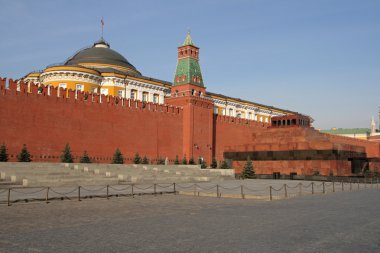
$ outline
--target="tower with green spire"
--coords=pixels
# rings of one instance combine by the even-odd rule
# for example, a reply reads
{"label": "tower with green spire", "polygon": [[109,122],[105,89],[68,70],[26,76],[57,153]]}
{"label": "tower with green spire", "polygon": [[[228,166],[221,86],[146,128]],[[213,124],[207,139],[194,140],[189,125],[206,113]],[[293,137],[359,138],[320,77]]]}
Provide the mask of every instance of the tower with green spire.
{"label": "tower with green spire", "polygon": [[188,33],[184,42],[178,49],[178,62],[170,97],[166,98],[165,102],[171,105],[181,107],[182,109],[182,147],[178,148],[180,155],[182,150],[182,157],[194,158],[198,157],[202,157],[205,162],[211,163],[213,151],[213,113],[214,105],[213,101],[206,96],[206,89],[204,85],[199,64],[199,48],[195,46],[189,33]]}
{"label": "tower with green spire", "polygon": [[195,46],[192,40],[190,33],[188,33],[182,46],[178,46],[178,59],[176,71],[174,79],[173,86],[185,84],[189,84],[204,87],[203,80],[199,63],[199,48]]}

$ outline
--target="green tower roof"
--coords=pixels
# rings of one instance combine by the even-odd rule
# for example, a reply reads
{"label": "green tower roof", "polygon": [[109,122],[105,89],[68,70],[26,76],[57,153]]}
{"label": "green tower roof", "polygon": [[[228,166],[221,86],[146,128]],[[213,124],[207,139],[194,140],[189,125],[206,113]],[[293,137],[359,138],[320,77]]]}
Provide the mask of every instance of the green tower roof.
{"label": "green tower roof", "polygon": [[190,32],[188,32],[184,42],[183,45],[183,46],[190,45],[194,45],[192,41],[192,39],[190,35]]}
{"label": "green tower roof", "polygon": [[204,87],[203,80],[199,63],[198,56],[198,49],[193,43],[189,32],[188,31],[184,42],[180,49],[183,48],[184,54],[179,57],[177,64],[176,71],[173,84],[174,86],[179,85],[186,84],[190,84],[199,86]]}

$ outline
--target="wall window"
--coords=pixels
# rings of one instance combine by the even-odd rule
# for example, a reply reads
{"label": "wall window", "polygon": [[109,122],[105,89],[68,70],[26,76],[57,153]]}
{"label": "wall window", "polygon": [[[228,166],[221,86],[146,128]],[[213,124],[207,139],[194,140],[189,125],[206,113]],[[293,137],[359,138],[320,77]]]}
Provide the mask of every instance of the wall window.
{"label": "wall window", "polygon": [[60,88],[66,89],[67,88],[67,84],[65,83],[60,83],[59,85],[59,89]]}
{"label": "wall window", "polygon": [[76,91],[83,91],[84,90],[84,86],[81,84],[76,84]]}
{"label": "wall window", "polygon": [[96,87],[92,87],[91,91],[94,95],[95,94],[98,92],[98,88]]}
{"label": "wall window", "polygon": [[154,94],[153,97],[153,103],[159,103],[159,95],[158,94]]}
{"label": "wall window", "polygon": [[252,120],[250,119],[252,119],[252,113],[250,111],[248,114],[248,119]]}
{"label": "wall window", "polygon": [[137,99],[137,90],[131,90],[130,96],[132,100],[133,98],[134,100]]}
{"label": "wall window", "polygon": [[237,113],[236,117],[239,118],[241,118],[241,113],[239,113],[241,112]]}
{"label": "wall window", "polygon": [[142,101],[144,102],[148,102],[148,98],[149,94],[148,92],[143,92],[142,97]]}
{"label": "wall window", "polygon": [[118,96],[121,98],[125,97],[124,96],[124,90],[118,90]]}
{"label": "wall window", "polygon": [[229,116],[233,116],[233,109],[231,109],[233,108],[229,109]]}

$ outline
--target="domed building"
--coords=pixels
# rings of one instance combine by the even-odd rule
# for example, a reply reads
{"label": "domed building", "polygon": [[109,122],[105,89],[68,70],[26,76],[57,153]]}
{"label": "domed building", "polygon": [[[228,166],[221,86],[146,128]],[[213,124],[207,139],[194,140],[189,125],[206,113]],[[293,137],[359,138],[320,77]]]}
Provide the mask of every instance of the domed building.
{"label": "domed building", "polygon": [[143,76],[126,58],[116,51],[110,48],[110,45],[102,38],[90,47],[80,50],[62,64],[58,64],[50,65],[41,72],[33,72],[24,77],[23,81],[29,83],[31,82],[50,87],[59,87],[68,90],[83,91],[92,93],[96,93],[140,100],[147,102],[163,103],[165,95],[170,93],[171,84],[167,82]]}

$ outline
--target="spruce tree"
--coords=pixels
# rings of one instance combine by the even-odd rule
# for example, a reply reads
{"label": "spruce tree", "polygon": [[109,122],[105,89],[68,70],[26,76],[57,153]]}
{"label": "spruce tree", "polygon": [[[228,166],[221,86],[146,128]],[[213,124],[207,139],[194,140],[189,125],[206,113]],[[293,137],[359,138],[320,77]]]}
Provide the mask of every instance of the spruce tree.
{"label": "spruce tree", "polygon": [[207,168],[207,164],[205,160],[202,160],[201,165],[202,170],[203,169]]}
{"label": "spruce tree", "polygon": [[112,164],[122,164],[124,163],[124,159],[122,154],[120,150],[119,149],[118,147],[115,151],[114,155],[113,156]]}
{"label": "spruce tree", "polygon": [[185,155],[182,160],[182,164],[185,165],[187,164],[187,160]]}
{"label": "spruce tree", "polygon": [[179,163],[178,155],[177,154],[174,162],[175,166],[176,165],[180,164]]}
{"label": "spruce tree", "polygon": [[17,157],[19,163],[20,162],[31,162],[30,154],[28,150],[27,149],[26,144],[24,144],[22,149],[20,153],[19,153]]}
{"label": "spruce tree", "polygon": [[6,144],[2,144],[0,147],[0,162],[7,162],[8,160],[8,156],[7,149],[5,145]]}
{"label": "spruce tree", "polygon": [[165,165],[165,159],[161,157],[157,160],[157,165]]}
{"label": "spruce tree", "polygon": [[141,158],[139,154],[137,153],[136,153],[133,160],[134,162],[134,164],[140,164],[141,162]]}
{"label": "spruce tree", "polygon": [[198,164],[201,165],[203,161],[202,157],[199,157],[198,160]]}
{"label": "spruce tree", "polygon": [[87,153],[87,151],[84,151],[83,155],[80,159],[80,163],[91,163],[91,160]]}
{"label": "spruce tree", "polygon": [[141,163],[144,164],[149,164],[149,161],[147,157],[145,156],[144,156]]}
{"label": "spruce tree", "polygon": [[66,163],[73,163],[73,156],[72,156],[70,147],[68,143],[67,143],[62,153],[61,158],[61,162]]}
{"label": "spruce tree", "polygon": [[212,159],[211,166],[211,168],[217,168],[217,161],[214,156]]}
{"label": "spruce tree", "polygon": [[193,158],[192,156],[189,160],[189,164],[192,165],[196,164],[195,163]]}
{"label": "spruce tree", "polygon": [[229,166],[227,162],[226,161],[222,161],[221,166],[220,164],[220,169],[229,169]]}
{"label": "spruce tree", "polygon": [[253,165],[251,160],[249,156],[248,156],[247,160],[245,164],[244,169],[242,173],[242,177],[244,178],[251,179],[249,178],[253,178],[255,177],[255,173]]}

